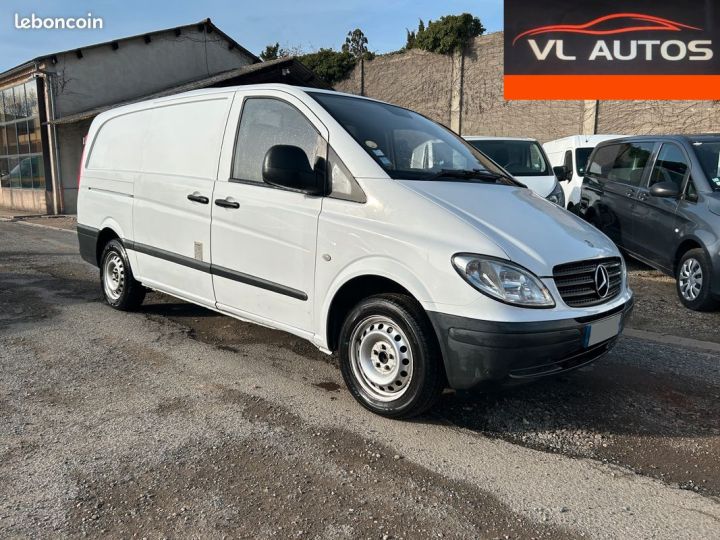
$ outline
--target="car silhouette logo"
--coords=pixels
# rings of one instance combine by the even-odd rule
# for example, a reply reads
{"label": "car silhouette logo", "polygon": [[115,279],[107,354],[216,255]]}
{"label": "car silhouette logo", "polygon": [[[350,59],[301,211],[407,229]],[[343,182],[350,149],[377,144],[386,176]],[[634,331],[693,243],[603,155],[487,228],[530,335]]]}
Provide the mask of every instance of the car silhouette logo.
{"label": "car silhouette logo", "polygon": [[702,29],[667,19],[646,14],[632,13],[618,13],[604,16],[583,24],[575,24],[553,25],[534,28],[519,34],[513,41],[513,45],[524,37],[529,37],[549,33],[568,33],[600,36],[605,35],[614,35],[633,32],[662,31],[679,32],[684,29],[691,30],[702,30]]}
{"label": "car silhouette logo", "polygon": [[596,291],[598,295],[601,299],[607,297],[609,293],[610,289],[610,284],[609,275],[606,267],[601,264],[596,268],[595,275],[595,285]]}

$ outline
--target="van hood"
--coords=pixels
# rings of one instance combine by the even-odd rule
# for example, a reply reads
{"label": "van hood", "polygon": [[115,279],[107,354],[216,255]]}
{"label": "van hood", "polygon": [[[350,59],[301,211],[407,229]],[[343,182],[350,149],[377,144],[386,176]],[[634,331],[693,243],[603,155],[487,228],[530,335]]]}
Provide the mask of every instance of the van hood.
{"label": "van hood", "polygon": [[[481,233],[506,253],[508,259],[532,271],[541,277],[551,277],[553,267],[559,264],[589,259],[619,256],[619,251],[611,240],[599,231],[578,217],[524,188],[512,186],[457,182],[402,181],[402,185],[455,215]],[[473,253],[477,248],[469,236],[467,250]]]}
{"label": "van hood", "polygon": [[513,175],[514,178],[525,185],[534,192],[543,198],[547,198],[552,192],[555,187],[557,180],[555,176],[523,176]]}

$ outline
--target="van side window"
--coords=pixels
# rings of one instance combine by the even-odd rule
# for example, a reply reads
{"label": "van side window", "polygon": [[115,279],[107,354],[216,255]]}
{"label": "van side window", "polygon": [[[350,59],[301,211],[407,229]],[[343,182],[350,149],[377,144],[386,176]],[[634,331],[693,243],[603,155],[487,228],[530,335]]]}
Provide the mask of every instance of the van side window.
{"label": "van side window", "polygon": [[674,182],[681,190],[689,167],[686,157],[680,148],[674,144],[663,144],[652,172],[649,185],[651,186],[658,183],[665,182]]}
{"label": "van side window", "polygon": [[231,179],[263,183],[262,172],[263,161],[268,150],[275,145],[287,145],[296,146],[304,150],[312,167],[323,166],[327,148],[327,144],[307,118],[297,109],[291,105],[278,99],[268,98],[247,98],[244,104],[236,141],[232,175]]}
{"label": "van side window", "polygon": [[564,162],[564,166],[567,167],[570,172],[570,176],[571,180],[574,175],[573,160],[573,155],[571,150],[567,150],[565,153]]}
{"label": "van side window", "polygon": [[354,202],[365,203],[367,200],[365,193],[347,168],[331,147],[328,153],[328,176],[330,179],[331,190],[330,197]]}
{"label": "van side window", "polygon": [[642,180],[644,170],[653,152],[654,144],[649,142],[614,144],[599,148],[594,155],[587,172],[588,175],[633,186],[639,186]]}

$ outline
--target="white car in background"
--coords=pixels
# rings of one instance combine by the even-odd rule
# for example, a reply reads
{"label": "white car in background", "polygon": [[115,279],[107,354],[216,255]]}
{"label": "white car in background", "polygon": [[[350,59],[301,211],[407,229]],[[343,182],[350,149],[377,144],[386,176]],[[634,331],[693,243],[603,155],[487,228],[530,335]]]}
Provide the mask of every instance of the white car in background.
{"label": "white car in background", "polygon": [[555,171],[559,167],[566,167],[564,174],[558,175],[564,192],[567,208],[572,211],[574,206],[578,205],[580,201],[580,195],[584,176],[589,157],[597,145],[606,141],[623,137],[623,135],[578,135],[555,140],[545,143],[543,147]]}
{"label": "white car in background", "polygon": [[538,195],[565,208],[565,195],[548,158],[539,142],[535,139],[528,138],[491,137],[477,136],[463,136],[467,142],[487,156]]}

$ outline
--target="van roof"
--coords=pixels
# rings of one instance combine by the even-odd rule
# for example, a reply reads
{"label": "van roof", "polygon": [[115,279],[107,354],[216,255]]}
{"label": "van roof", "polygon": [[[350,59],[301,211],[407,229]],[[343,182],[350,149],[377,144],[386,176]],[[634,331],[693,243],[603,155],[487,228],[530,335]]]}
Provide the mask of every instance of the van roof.
{"label": "van roof", "polygon": [[544,145],[569,144],[580,146],[586,144],[595,145],[608,140],[616,139],[626,137],[625,135],[615,134],[595,134],[591,135],[575,135],[549,141]]}
{"label": "van roof", "polygon": [[720,133],[708,133],[704,134],[684,134],[662,135],[642,135],[621,137],[617,140],[621,142],[649,141],[660,142],[679,142],[690,143],[699,141],[703,142],[716,141],[720,141]]}
{"label": "van roof", "polygon": [[107,119],[124,114],[130,111],[145,109],[150,104],[155,104],[166,103],[199,96],[203,96],[214,95],[239,91],[250,91],[273,90],[282,91],[288,94],[297,96],[310,93],[325,93],[350,97],[352,98],[383,103],[383,102],[362,96],[358,95],[311,87],[303,87],[280,83],[264,83],[260,84],[243,85],[220,87],[212,87],[200,89],[134,102],[126,105],[115,107],[105,111],[98,115]]}

